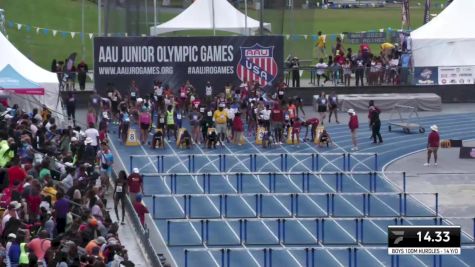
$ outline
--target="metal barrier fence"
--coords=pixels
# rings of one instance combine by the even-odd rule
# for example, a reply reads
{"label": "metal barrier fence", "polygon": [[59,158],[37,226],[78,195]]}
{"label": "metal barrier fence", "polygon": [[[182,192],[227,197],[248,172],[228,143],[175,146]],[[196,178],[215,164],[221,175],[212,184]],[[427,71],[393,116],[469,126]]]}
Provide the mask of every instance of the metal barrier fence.
{"label": "metal barrier fence", "polygon": [[[191,173],[196,171],[196,161],[202,159],[206,159],[206,161],[214,160],[218,160],[218,167],[220,172],[225,172],[228,170],[229,162],[234,159],[235,159],[241,162],[246,162],[249,170],[254,172],[258,171],[257,159],[263,159],[267,162],[269,158],[279,160],[280,171],[284,172],[289,170],[288,166],[289,160],[289,153],[261,153],[257,154],[253,153],[254,154],[191,154],[169,155],[129,155],[130,160],[129,165],[130,172],[135,167],[134,162],[141,158],[146,158],[156,160],[155,167],[158,173],[163,173],[167,172],[167,168],[165,159],[177,159],[183,162],[187,162],[187,170]],[[375,153],[292,153],[291,157],[304,157],[299,161],[306,161],[306,165],[310,159],[310,167],[311,171],[319,171],[322,159],[327,161],[331,160],[327,157],[333,157],[332,161],[337,160],[339,157],[342,161],[339,170],[347,171],[351,170],[353,160],[361,161],[355,158],[359,156],[373,157],[373,163],[368,166],[368,171],[378,171],[378,155]]]}
{"label": "metal barrier fence", "polygon": [[[159,252],[155,251],[154,247],[149,238],[149,234],[148,229],[144,228],[135,210],[129,197],[127,196],[125,199],[125,207],[129,215],[132,222],[132,227],[135,231],[135,233],[140,241],[150,262],[154,266],[161,267],[163,266],[159,256]],[[112,178],[115,183],[117,179],[116,171],[112,171]],[[126,242],[124,239],[122,242]]]}
{"label": "metal barrier fence", "polygon": [[[158,195],[146,196],[152,198],[152,217],[155,219],[201,219],[237,218],[246,218],[245,216],[230,216],[228,210],[233,197],[238,198],[248,197],[254,200],[253,206],[248,206],[252,209],[253,215],[246,217],[248,218],[280,218],[337,217],[350,217],[354,218],[361,217],[369,217],[373,216],[380,217],[439,217],[439,200],[438,193],[344,193],[299,193],[295,194],[281,193],[273,193],[245,194],[241,193],[239,194],[205,194]],[[181,216],[158,216],[156,204],[158,199],[173,198],[182,201],[183,213]],[[408,199],[415,197],[417,195],[434,196],[434,206],[425,215],[420,213],[412,214],[409,209]],[[264,204],[268,204],[268,199],[277,196],[287,199],[290,205],[284,207],[291,212],[286,214],[267,216],[263,213],[263,208]],[[206,198],[210,201],[215,200],[218,204],[218,211],[215,215],[200,216],[196,216],[192,214],[193,201],[197,202],[201,198]],[[343,215],[335,212],[335,204],[338,197],[347,197],[350,196],[360,198],[359,203],[352,203],[360,214],[358,215]],[[373,203],[383,196],[392,197],[397,201],[397,214],[382,215],[374,212]],[[300,200],[303,197],[320,197],[326,208],[324,213],[307,212],[304,214],[300,213],[301,209]]]}

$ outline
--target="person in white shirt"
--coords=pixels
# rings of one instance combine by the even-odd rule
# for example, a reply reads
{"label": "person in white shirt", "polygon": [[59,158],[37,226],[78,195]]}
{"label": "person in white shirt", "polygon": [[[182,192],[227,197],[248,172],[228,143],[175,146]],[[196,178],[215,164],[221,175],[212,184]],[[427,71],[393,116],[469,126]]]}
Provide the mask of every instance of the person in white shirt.
{"label": "person in white shirt", "polygon": [[320,86],[320,78],[322,77],[326,78],[325,79],[323,83],[324,85],[328,80],[328,78],[325,73],[326,73],[326,68],[327,70],[328,66],[324,61],[322,58],[318,61],[320,62],[316,64],[316,70],[317,86]]}
{"label": "person in white shirt", "polygon": [[92,140],[91,143],[91,147],[92,145],[95,149],[95,151],[97,151],[99,140],[99,134],[98,130],[94,128],[94,124],[92,123],[90,123],[89,126],[89,128],[85,130],[86,140],[88,137]]}
{"label": "person in white shirt", "polygon": [[265,127],[266,131],[270,132],[270,119],[271,111],[269,105],[266,105],[265,109],[261,110],[259,115],[262,122],[262,125]]}

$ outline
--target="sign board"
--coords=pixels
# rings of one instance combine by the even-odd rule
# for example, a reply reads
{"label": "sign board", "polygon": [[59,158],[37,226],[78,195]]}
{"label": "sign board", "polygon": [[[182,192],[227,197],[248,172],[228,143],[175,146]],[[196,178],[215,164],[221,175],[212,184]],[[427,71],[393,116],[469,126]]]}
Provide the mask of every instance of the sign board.
{"label": "sign board", "polygon": [[438,68],[436,67],[415,67],[414,73],[414,77],[416,85],[433,85],[437,84],[438,80],[437,81],[438,73]]}
{"label": "sign board", "polygon": [[136,130],[137,129],[131,128],[130,127],[127,133],[127,137],[125,145],[128,146],[139,146],[140,144],[139,140],[138,139],[139,137]]}
{"label": "sign board", "polygon": [[460,150],[459,154],[459,158],[475,159],[475,147],[461,147]]}
{"label": "sign board", "polygon": [[281,80],[283,71],[283,36],[221,36],[217,37],[94,37],[94,75],[95,87],[103,96],[109,87],[114,87],[127,93],[133,79],[140,90],[140,96],[149,95],[153,90],[153,82],[159,80],[177,91],[188,79],[200,95],[204,95],[205,86],[207,81],[211,82],[213,87],[220,91],[227,82],[237,85],[249,80],[258,81],[262,85],[271,85]]}
{"label": "sign board", "polygon": [[386,32],[363,32],[359,33],[349,33],[345,35],[345,42],[349,43],[350,44],[358,44],[356,45],[365,44],[381,44],[386,42]]}
{"label": "sign board", "polygon": [[463,84],[475,84],[475,66],[463,66],[461,67],[438,67],[438,81],[439,85]]}

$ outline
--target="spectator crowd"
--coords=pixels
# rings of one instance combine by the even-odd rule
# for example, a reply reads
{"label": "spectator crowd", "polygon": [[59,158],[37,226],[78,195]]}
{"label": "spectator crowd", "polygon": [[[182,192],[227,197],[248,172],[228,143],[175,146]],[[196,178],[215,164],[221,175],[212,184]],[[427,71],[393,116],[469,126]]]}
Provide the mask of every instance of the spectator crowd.
{"label": "spectator crowd", "polygon": [[[113,222],[107,207],[107,198],[113,158],[106,139],[100,138],[95,125],[87,129],[72,126],[66,126],[45,106],[41,109],[35,109],[30,113],[26,113],[19,106],[6,107],[0,105],[0,215],[1,219],[0,230],[0,266],[51,266],[55,267],[90,266],[135,266],[128,258],[128,254],[118,235],[119,221],[117,212],[117,221]],[[141,196],[136,194],[139,201]]]}

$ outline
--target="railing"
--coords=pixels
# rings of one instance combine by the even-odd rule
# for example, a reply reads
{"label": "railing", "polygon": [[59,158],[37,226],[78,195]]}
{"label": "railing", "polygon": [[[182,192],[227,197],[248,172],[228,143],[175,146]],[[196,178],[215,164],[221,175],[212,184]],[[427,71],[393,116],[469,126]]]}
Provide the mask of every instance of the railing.
{"label": "railing", "polygon": [[[148,229],[144,228],[135,210],[129,197],[126,197],[125,205],[127,212],[129,215],[133,225],[132,227],[135,231],[135,233],[138,237],[152,266],[162,267],[163,266],[161,262],[159,256],[159,252],[155,251],[154,247],[149,238],[149,233]],[[115,171],[112,171],[112,178],[115,183],[117,178]],[[124,239],[122,242],[126,242]]]}
{"label": "railing", "polygon": [[[386,67],[384,66],[379,68],[371,67],[363,67],[361,68],[351,67],[351,79],[355,80],[357,71],[359,76],[361,72],[361,79],[364,79],[365,86],[397,85],[402,84],[409,84],[412,77],[412,70],[409,68],[403,68],[399,66],[390,66]],[[303,73],[308,72],[311,84],[315,84],[317,80],[317,70],[321,70],[328,79],[331,82],[335,85],[340,84],[344,84],[344,68],[341,66],[336,67],[318,68],[314,66],[302,66],[297,69]],[[289,81],[292,81],[292,68],[284,68],[284,75],[286,83],[290,85]],[[350,86],[354,86],[354,84],[350,82]],[[319,81],[323,83],[323,79]]]}
{"label": "railing", "polygon": [[[218,167],[220,172],[225,172],[228,170],[229,162],[235,159],[242,162],[247,162],[247,168],[254,173],[258,171],[257,159],[264,158],[268,163],[268,158],[274,159],[278,159],[280,163],[280,171],[285,172],[289,170],[289,154],[285,153],[264,153],[242,154],[236,153],[231,155],[223,154],[191,154],[169,155],[129,155],[129,168],[131,172],[134,167],[141,167],[134,165],[134,161],[140,158],[156,159],[156,173],[166,173],[165,159],[179,159],[187,162],[187,166],[188,172],[192,173],[196,171],[196,159],[204,159],[208,162],[210,158],[218,161]],[[329,161],[329,157],[337,158],[341,159],[340,167],[336,166],[343,171],[351,170],[352,166],[352,159],[359,156],[373,157],[373,162],[367,170],[374,171],[378,171],[378,157],[377,153],[292,153],[291,156],[302,161],[311,161],[310,166],[311,171],[319,171],[321,168],[321,160]]]}

